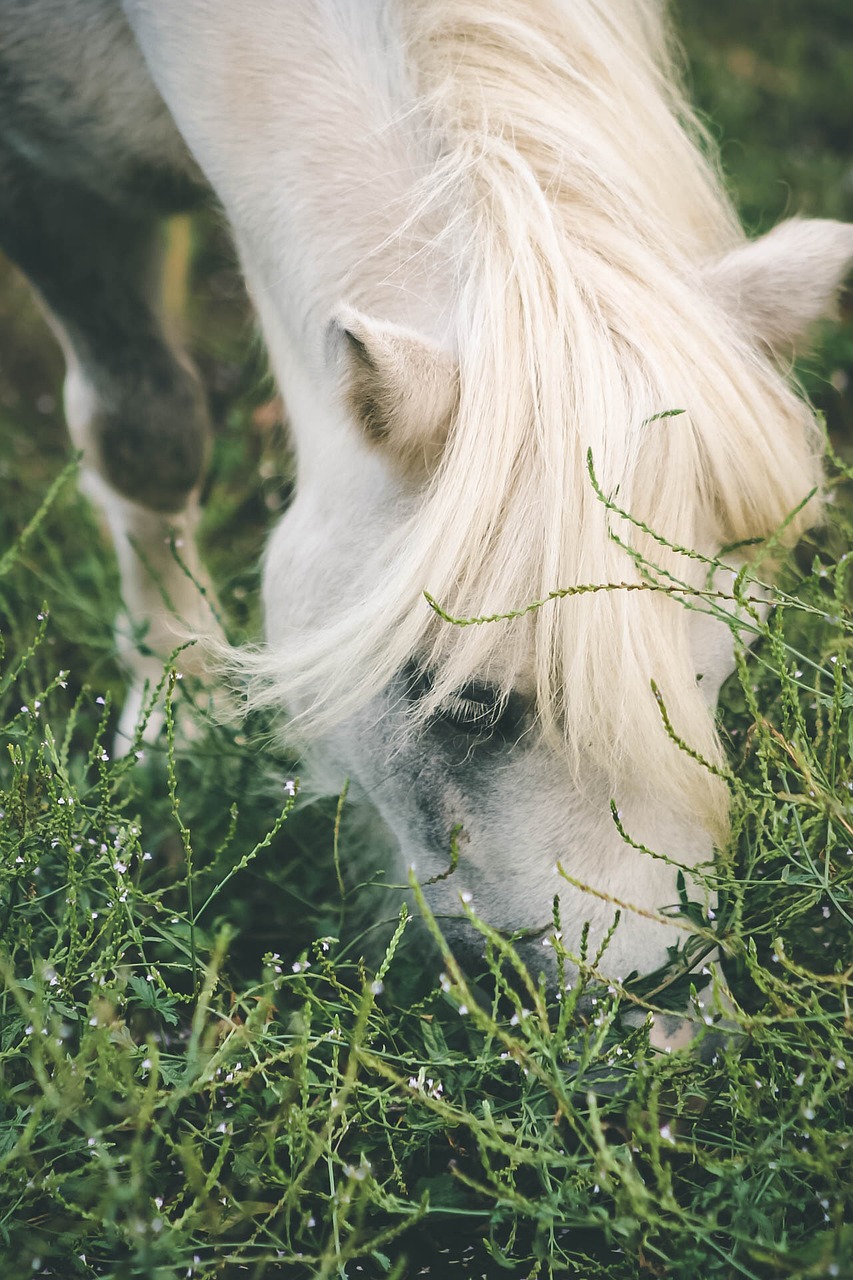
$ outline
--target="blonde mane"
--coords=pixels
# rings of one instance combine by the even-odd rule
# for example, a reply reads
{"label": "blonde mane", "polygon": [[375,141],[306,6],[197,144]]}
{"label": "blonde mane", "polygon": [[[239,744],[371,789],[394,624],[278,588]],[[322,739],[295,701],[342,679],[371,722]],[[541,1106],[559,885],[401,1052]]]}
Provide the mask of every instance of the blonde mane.
{"label": "blonde mane", "polygon": [[576,769],[593,770],[612,788],[630,786],[719,825],[727,806],[722,784],[669,741],[650,682],[656,681],[673,726],[694,751],[714,763],[721,757],[713,721],[696,680],[688,639],[689,612],[659,592],[614,589],[552,602],[518,621],[457,628],[438,621],[422,595],[426,589],[454,616],[501,613],[575,584],[640,583],[643,572],[611,533],[677,580],[703,585],[705,567],[662,546],[605,508],[589,480],[588,454],[603,492],[670,542],[713,554],[722,545],[769,534],[819,481],[814,417],[756,342],[714,296],[703,268],[744,241],[702,131],[682,96],[678,65],[659,0],[423,0],[399,1],[412,98],[398,107],[429,122],[422,135],[426,171],[413,200],[424,224],[440,224],[441,261],[454,260],[452,339],[461,372],[458,407],[439,466],[368,559],[356,603],[339,610],[330,599],[327,626],[275,641],[243,664],[251,671],[250,702],[309,706],[297,719],[307,733],[344,717],[380,690],[414,656],[436,675],[430,708],[473,676],[530,686],[543,730],[561,741]]}

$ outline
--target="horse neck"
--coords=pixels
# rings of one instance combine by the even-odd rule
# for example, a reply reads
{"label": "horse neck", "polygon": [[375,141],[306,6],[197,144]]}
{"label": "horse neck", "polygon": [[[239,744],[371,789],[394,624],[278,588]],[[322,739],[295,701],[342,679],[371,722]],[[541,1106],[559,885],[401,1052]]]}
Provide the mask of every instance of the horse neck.
{"label": "horse neck", "polygon": [[415,213],[418,187],[429,167],[423,121],[412,104],[402,39],[395,25],[393,0],[305,0],[297,6],[252,0],[237,6],[216,1],[216,22],[203,23],[171,19],[174,41],[155,50],[160,78],[179,123],[223,203],[237,236],[252,291],[275,296],[277,311],[287,311],[292,338],[317,353],[329,315],[341,299],[399,322],[434,328],[445,300],[432,297],[428,283],[445,275],[435,269],[434,229]]}

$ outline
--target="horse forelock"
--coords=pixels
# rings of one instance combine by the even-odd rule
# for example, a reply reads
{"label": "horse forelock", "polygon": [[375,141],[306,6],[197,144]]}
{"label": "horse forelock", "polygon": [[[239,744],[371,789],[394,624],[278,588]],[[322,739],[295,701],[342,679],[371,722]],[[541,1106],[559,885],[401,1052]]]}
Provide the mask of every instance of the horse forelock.
{"label": "horse forelock", "polygon": [[[743,239],[704,138],[680,93],[677,67],[658,0],[572,0],[420,0],[400,18],[420,115],[430,121],[430,159],[412,207],[442,231],[455,256],[453,336],[459,363],[459,404],[441,462],[408,514],[369,559],[360,599],[299,640],[276,640],[254,662],[254,701],[312,703],[300,718],[306,730],[323,728],[379,691],[413,654],[433,671],[432,695],[419,706],[422,716],[467,679],[485,673],[508,687],[519,681],[535,692],[540,725],[564,746],[579,775],[586,767],[703,812],[718,825],[726,804],[717,779],[669,741],[650,681],[656,682],[675,732],[712,764],[719,763],[720,747],[692,668],[687,612],[676,599],[643,583],[703,585],[707,569],[610,511],[593,484],[670,544],[712,553],[723,544],[768,534],[819,480],[813,416],[770,361],[703,285],[702,266]],[[546,604],[518,619],[458,627],[438,621],[422,595],[426,588],[451,615],[466,617],[513,612],[559,588],[601,587]]]}

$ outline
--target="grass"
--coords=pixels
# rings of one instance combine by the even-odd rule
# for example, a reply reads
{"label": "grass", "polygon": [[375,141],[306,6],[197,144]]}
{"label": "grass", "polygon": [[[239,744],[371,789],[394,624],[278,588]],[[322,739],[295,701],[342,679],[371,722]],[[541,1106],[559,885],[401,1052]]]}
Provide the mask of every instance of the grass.
{"label": "grass", "polygon": [[[364,890],[337,875],[362,840],[348,802],[306,807],[294,792],[297,762],[258,751],[264,727],[208,728],[190,753],[179,749],[181,722],[197,719],[192,690],[164,674],[173,730],[158,748],[109,759],[123,680],[114,658],[115,571],[90,510],[76,492],[52,396],[59,371],[12,278],[5,279],[25,395],[0,378],[0,816],[0,1246],[5,1277],[285,1277],[577,1277],[582,1280],[850,1277],[853,1273],[853,1135],[849,1110],[853,1064],[853,682],[851,678],[851,483],[842,457],[833,465],[831,521],[801,546],[781,582],[778,607],[724,695],[735,817],[732,844],[718,859],[719,935],[738,1035],[692,1055],[653,1053],[646,1026],[627,1026],[624,1012],[682,1003],[711,1037],[718,1008],[714,987],[675,973],[667,990],[601,988],[582,936],[565,940],[581,956],[581,981],[554,1002],[485,921],[485,972],[467,978],[447,953],[432,969],[406,952],[414,924],[400,914],[383,958],[369,969],[353,917]],[[735,137],[787,83],[791,115],[753,130],[759,162],[738,169],[734,142],[724,149],[754,226],[793,200],[770,173],[796,183],[815,212],[843,213],[845,156],[830,127],[842,96],[827,86],[846,54],[807,23],[771,30],[753,61],[736,54],[763,33],[735,34],[736,6],[684,3],[702,100],[723,102],[725,135]],[[196,258],[207,303],[199,350],[220,416],[204,536],[234,625],[252,627],[257,553],[286,471],[271,408],[258,393],[246,342],[234,338],[232,279],[209,232]],[[841,454],[850,411],[843,375],[853,369],[853,332],[837,329],[806,375]],[[822,18],[846,22],[843,6],[822,5]],[[587,1015],[577,1007],[584,990],[599,1002]],[[783,126],[791,148],[775,151]]]}
{"label": "grass", "polygon": [[[729,693],[737,837],[719,867],[720,931],[740,1036],[708,1056],[652,1053],[646,1025],[632,1031],[620,1022],[624,1009],[658,1010],[665,996],[596,987],[600,957],[582,954],[582,981],[555,1004],[486,922],[487,981],[472,982],[446,953],[443,978],[415,981],[400,941],[410,926],[404,911],[378,972],[368,971],[342,936],[333,860],[318,853],[333,843],[332,816],[297,811],[291,787],[251,782],[253,756],[231,733],[217,728],[188,756],[177,752],[172,730],[162,751],[109,760],[112,714],[107,683],[82,684],[55,661],[72,596],[94,654],[110,645],[96,559],[81,549],[84,578],[50,613],[38,602],[49,585],[59,526],[93,536],[87,511],[66,477],[40,518],[0,563],[0,601],[9,624],[0,681],[3,734],[0,898],[3,986],[0,1043],[0,1221],[10,1276],[367,1276],[432,1274],[723,1277],[844,1276],[853,1269],[850,1094],[853,876],[850,560],[836,552],[851,533],[844,503],[752,654],[742,653],[740,685]],[[699,1024],[716,1020],[715,997],[683,978],[671,1001],[685,1001]],[[322,891],[327,917],[294,927],[295,904]],[[171,724],[194,711],[176,679],[165,676]],[[578,1014],[577,1001],[585,987],[599,992],[592,1016]]]}

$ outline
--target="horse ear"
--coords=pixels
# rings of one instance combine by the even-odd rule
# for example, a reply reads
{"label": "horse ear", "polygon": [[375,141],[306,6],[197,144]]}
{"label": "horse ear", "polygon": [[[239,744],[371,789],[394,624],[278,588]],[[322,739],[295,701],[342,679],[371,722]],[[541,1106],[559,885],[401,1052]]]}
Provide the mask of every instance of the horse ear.
{"label": "horse ear", "polygon": [[808,341],[810,331],[816,322],[832,315],[845,278],[853,266],[853,225],[822,219],[793,219],[782,223],[769,233],[732,251],[710,267],[707,274],[709,285],[720,301],[749,328],[754,335],[781,358],[790,357],[796,349]]}
{"label": "horse ear", "polygon": [[341,307],[332,322],[331,336],[342,357],[344,399],[369,442],[384,450],[409,478],[421,478],[435,466],[443,448],[458,400],[459,372],[454,358],[435,343],[404,327],[375,320],[350,307]]}

